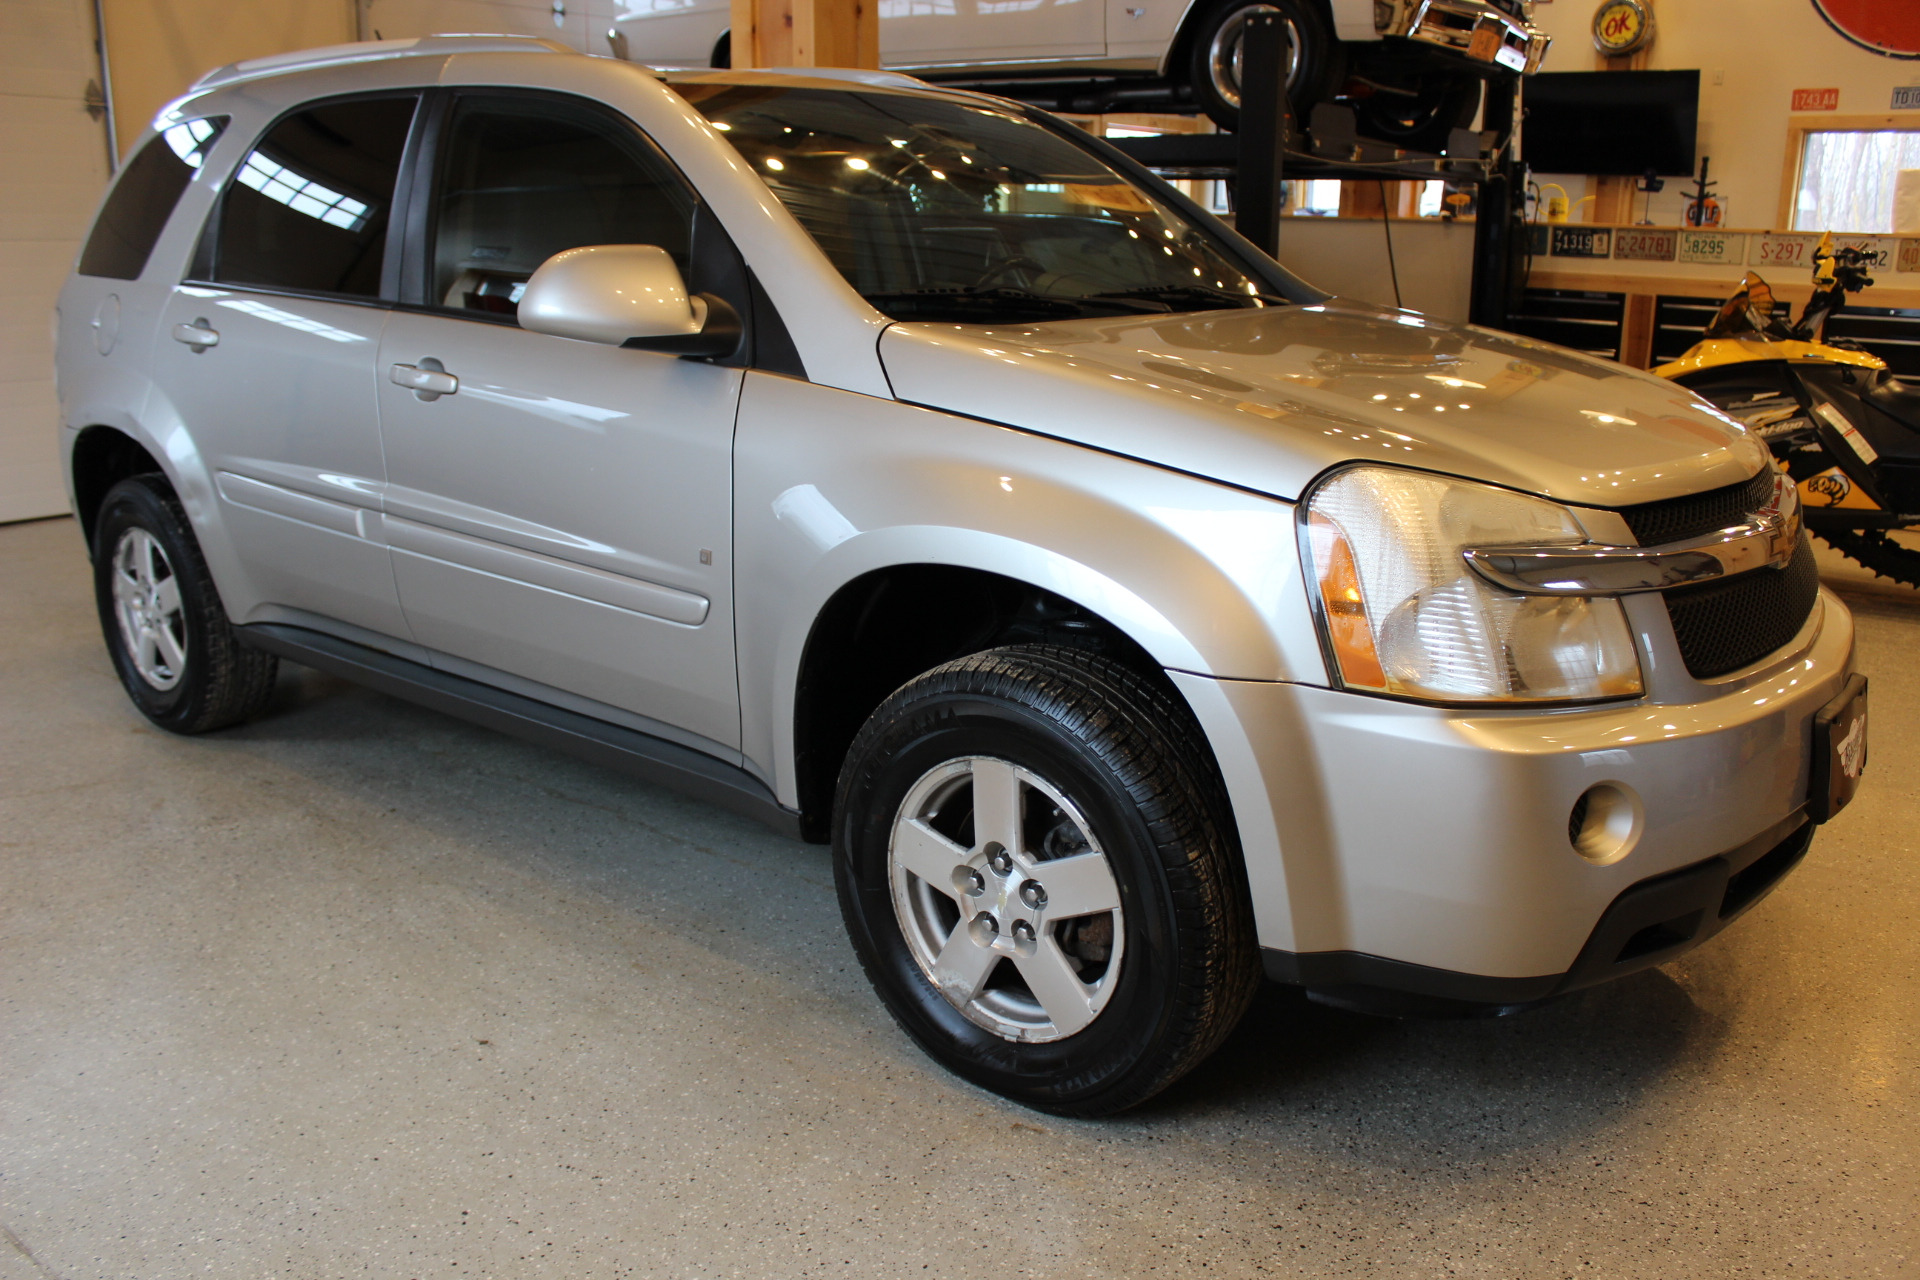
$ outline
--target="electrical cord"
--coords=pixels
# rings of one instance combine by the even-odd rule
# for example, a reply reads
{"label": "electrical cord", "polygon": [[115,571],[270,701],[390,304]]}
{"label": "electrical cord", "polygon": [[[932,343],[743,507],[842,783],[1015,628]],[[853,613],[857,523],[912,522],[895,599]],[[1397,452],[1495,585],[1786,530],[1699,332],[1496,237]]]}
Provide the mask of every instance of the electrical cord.
{"label": "electrical cord", "polygon": [[1380,196],[1383,228],[1396,308],[1402,308],[1401,291],[1397,276],[1397,266],[1394,253],[1389,212],[1387,203],[1384,180],[1375,180]]}

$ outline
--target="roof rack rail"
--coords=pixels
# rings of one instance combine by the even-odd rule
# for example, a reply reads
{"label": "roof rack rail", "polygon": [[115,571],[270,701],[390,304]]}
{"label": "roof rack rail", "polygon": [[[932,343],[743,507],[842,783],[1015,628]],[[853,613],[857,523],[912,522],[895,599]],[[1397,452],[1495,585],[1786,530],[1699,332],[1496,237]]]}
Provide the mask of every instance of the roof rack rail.
{"label": "roof rack rail", "polygon": [[442,34],[403,39],[354,42],[250,59],[217,68],[200,77],[191,88],[198,90],[285,71],[405,57],[492,52],[575,52],[566,46],[545,38],[500,34]]}

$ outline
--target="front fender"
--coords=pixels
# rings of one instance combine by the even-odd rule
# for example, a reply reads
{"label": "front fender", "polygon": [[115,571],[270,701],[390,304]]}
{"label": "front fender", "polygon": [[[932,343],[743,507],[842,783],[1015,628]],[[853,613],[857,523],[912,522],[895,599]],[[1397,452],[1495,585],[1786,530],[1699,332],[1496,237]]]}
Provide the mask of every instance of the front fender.
{"label": "front fender", "polygon": [[795,803],[793,712],[800,667],[815,621],[840,587],[877,569],[914,564],[950,565],[989,572],[1047,589],[1106,619],[1166,668],[1223,678],[1325,682],[1325,671],[1301,579],[1291,504],[1030,433],[771,375],[749,374],[743,392],[736,445],[735,576],[744,751],[772,777],[783,803]]}

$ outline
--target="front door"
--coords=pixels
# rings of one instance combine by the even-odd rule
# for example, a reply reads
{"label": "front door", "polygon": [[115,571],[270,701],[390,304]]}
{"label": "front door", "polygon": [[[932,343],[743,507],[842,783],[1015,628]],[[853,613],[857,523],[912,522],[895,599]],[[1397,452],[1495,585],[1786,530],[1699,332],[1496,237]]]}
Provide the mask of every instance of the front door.
{"label": "front door", "polygon": [[[418,280],[424,306],[395,312],[381,338],[379,394],[388,472],[386,533],[411,634],[452,671],[498,682],[500,673],[646,717],[658,731],[701,745],[738,746],[738,712],[730,589],[730,458],[740,370],[523,331],[513,317],[524,281],[550,255],[579,245],[637,243],[660,245],[687,271],[695,204],[685,184],[632,123],[588,102],[556,95],[462,93],[440,133]],[[451,392],[416,391],[393,381],[410,369],[439,369],[453,379]]]}
{"label": "front door", "polygon": [[374,383],[378,340],[388,313],[380,295],[395,184],[418,97],[406,93],[317,105],[280,119],[251,149],[231,176],[209,224],[194,275],[167,299],[152,358],[157,393],[148,416],[172,416],[185,427],[213,473],[217,501],[248,580],[228,603],[244,622],[264,617],[260,606],[274,606],[396,637],[406,636],[389,559],[378,530],[383,464]]}

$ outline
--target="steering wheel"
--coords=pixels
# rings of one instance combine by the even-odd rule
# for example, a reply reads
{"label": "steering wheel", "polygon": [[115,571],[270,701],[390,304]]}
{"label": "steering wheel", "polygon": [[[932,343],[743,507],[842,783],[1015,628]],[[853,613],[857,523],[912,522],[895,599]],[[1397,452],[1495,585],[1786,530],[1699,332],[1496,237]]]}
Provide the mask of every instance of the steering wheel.
{"label": "steering wheel", "polygon": [[1044,274],[1047,270],[1045,265],[1028,256],[1015,256],[1000,262],[990,268],[969,287],[977,289],[989,287],[990,283],[1015,270],[1026,269]]}

